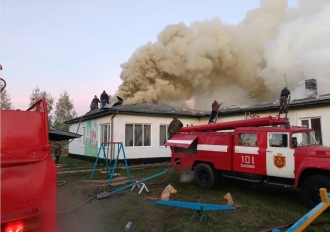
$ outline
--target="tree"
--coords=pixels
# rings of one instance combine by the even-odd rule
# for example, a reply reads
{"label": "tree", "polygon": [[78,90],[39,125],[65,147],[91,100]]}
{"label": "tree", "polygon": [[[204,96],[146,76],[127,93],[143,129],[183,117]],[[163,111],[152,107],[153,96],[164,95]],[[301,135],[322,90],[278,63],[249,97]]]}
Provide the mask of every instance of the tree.
{"label": "tree", "polygon": [[[32,94],[30,96],[30,101],[29,106],[32,106],[37,101],[44,98],[46,100],[48,113],[48,120],[49,128],[52,124],[52,118],[53,118],[51,113],[53,109],[54,99],[51,94],[46,92],[47,91],[41,91],[39,87],[37,86],[36,88],[32,90]],[[43,111],[42,107],[41,108]]]}
{"label": "tree", "polygon": [[10,96],[7,91],[6,89],[1,92],[0,105],[0,109],[9,110],[10,110],[14,109],[12,105]]}
{"label": "tree", "polygon": [[67,91],[65,90],[60,96],[56,104],[55,111],[54,123],[53,125],[55,129],[69,130],[69,125],[64,122],[67,121],[76,117],[77,117],[77,114],[75,110],[74,111],[74,106],[72,100],[70,100],[70,97]]}

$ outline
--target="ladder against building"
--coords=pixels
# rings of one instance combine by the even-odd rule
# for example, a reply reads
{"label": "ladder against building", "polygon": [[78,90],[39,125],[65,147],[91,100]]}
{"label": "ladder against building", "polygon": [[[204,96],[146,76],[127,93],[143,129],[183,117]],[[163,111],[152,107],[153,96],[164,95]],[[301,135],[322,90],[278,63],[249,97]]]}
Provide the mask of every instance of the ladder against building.
{"label": "ladder against building", "polygon": [[[287,103],[286,108],[283,109],[285,116],[284,118],[287,118],[287,116],[289,109],[290,102],[291,96],[289,96]],[[279,105],[279,111],[278,118],[282,117],[281,116],[281,105]]]}
{"label": "ladder against building", "polygon": [[[220,110],[221,104],[220,107],[219,107],[216,115],[214,119],[213,118],[213,122],[210,122],[210,120],[212,116],[212,111],[209,118],[209,123],[208,121],[209,125],[211,123],[216,123],[217,121],[217,120]],[[223,101],[222,105],[224,103]]]}
{"label": "ladder against building", "polygon": [[[100,147],[95,162],[90,179],[93,179],[96,167],[97,167],[98,160],[100,156],[101,150],[103,151],[103,157],[105,160],[107,172],[109,175],[109,180],[107,184],[108,185],[110,185],[113,178],[114,172],[115,168],[116,169],[119,158],[121,153],[123,154],[123,158],[125,163],[125,166],[127,174],[128,182],[131,183],[131,178],[129,168],[127,162],[126,155],[123,143],[121,142],[103,142]],[[118,150],[114,165],[110,172],[110,166],[108,160],[108,158],[105,151],[105,145],[111,145],[113,144],[117,144],[118,146]]]}

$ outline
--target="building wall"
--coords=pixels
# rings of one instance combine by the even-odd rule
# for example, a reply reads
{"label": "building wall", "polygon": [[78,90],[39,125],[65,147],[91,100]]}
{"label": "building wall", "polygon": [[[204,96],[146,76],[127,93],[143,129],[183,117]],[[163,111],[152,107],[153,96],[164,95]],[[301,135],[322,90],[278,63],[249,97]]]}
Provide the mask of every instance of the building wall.
{"label": "building wall", "polygon": [[83,145],[82,146],[83,142],[84,135],[83,137],[84,132],[84,128],[86,128],[87,122],[81,122],[78,132],[77,131],[79,123],[71,124],[70,127],[69,131],[73,133],[77,133],[82,135],[81,138],[76,139],[72,140],[73,141],[69,143],[69,153],[78,154],[84,154],[84,149],[85,149]]}
{"label": "building wall", "polygon": [[[170,157],[170,148],[160,145],[160,125],[169,125],[172,119],[171,117],[157,117],[149,116],[127,115],[119,114],[114,117],[113,124],[113,142],[123,142],[125,147],[125,151],[127,159],[151,158]],[[94,157],[97,156],[98,151],[101,144],[102,136],[105,132],[101,130],[103,129],[105,124],[108,124],[108,129],[107,133],[110,137],[105,141],[111,141],[110,135],[111,121],[112,114],[104,117],[93,120],[81,122],[78,133],[84,135],[79,139],[73,140],[69,145],[69,153]],[[150,146],[126,146],[125,141],[125,124],[137,124],[150,125]],[[106,156],[111,157],[113,160],[116,156],[118,151],[118,145],[113,145],[111,146],[106,146],[105,149]],[[179,118],[185,126],[188,124],[199,124],[199,118]],[[70,132],[76,133],[79,122],[70,125]],[[101,159],[104,156],[102,151],[100,155]]]}
{"label": "building wall", "polygon": [[[321,124],[321,131],[322,143],[326,146],[330,146],[330,106],[323,107],[318,107],[303,109],[290,109],[288,115],[289,121],[292,126],[302,126],[302,120],[309,120],[309,126],[311,129],[311,123],[310,119],[315,118],[320,118]],[[245,120],[245,114],[243,113],[239,115],[232,116],[222,115],[224,116],[219,115],[217,122],[224,122],[236,120]],[[253,113],[263,117],[270,115],[275,116],[279,113],[277,112],[265,112],[263,113]],[[208,118],[202,118],[199,124],[204,124],[208,122]]]}
{"label": "building wall", "polygon": [[[114,119],[113,142],[123,142],[125,146],[125,150],[127,159],[151,158],[170,157],[170,149],[160,145],[160,125],[168,125],[172,119],[171,117],[163,117],[147,116],[129,115],[117,114]],[[73,140],[69,145],[69,153],[95,157],[100,146],[103,132],[101,126],[108,123],[108,135],[110,132],[111,115],[94,120],[81,122],[78,133],[84,135],[79,139]],[[325,107],[318,107],[306,109],[291,109],[288,115],[291,125],[302,126],[301,120],[309,120],[309,127],[311,127],[311,118],[320,118],[321,124],[321,135],[323,145],[330,146],[330,106]],[[125,145],[125,124],[140,124],[151,125],[150,134],[150,146],[138,146],[130,147]],[[185,127],[188,124],[199,125],[208,123],[208,117],[199,119],[189,118],[179,118],[183,123]],[[217,122],[222,122],[245,119],[245,114],[244,113],[234,116],[220,115]],[[107,146],[105,150],[109,158],[111,153],[114,159],[118,151],[118,146]],[[70,125],[70,132],[76,133],[77,131],[78,123]],[[269,113],[257,113],[261,116],[267,116],[271,115],[275,116],[278,112],[271,112]],[[110,137],[105,140],[110,141]],[[101,157],[103,158],[103,153],[101,153]]]}

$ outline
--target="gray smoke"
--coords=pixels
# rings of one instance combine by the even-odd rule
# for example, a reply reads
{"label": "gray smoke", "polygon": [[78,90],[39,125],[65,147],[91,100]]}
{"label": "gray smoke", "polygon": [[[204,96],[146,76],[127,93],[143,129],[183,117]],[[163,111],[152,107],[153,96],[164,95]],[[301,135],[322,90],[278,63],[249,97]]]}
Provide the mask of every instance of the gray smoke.
{"label": "gray smoke", "polygon": [[226,25],[219,19],[206,20],[201,22],[195,22],[188,26],[182,23],[167,26],[158,34],[156,43],[150,42],[138,48],[132,55],[127,62],[121,65],[122,69],[120,76],[122,82],[116,95],[123,97],[126,105],[142,103],[176,102],[183,106],[185,101],[193,99],[196,109],[210,109],[210,103],[214,100],[226,101],[228,105],[237,104],[252,104],[249,92],[255,89],[255,102],[273,101],[278,98],[279,92],[286,85],[284,73],[287,77],[287,83],[293,98],[303,97],[308,93],[300,86],[303,80],[313,78],[318,80],[318,94],[328,93],[327,87],[330,83],[330,67],[328,63],[330,56],[330,0],[300,0],[297,8],[288,8],[287,0],[261,0],[259,8],[247,12],[244,20],[236,25]]}

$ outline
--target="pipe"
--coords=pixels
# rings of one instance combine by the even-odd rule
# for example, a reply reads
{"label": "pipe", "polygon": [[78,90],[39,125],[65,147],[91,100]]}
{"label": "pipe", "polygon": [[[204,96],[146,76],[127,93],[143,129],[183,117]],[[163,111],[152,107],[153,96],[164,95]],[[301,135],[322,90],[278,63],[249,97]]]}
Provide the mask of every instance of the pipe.
{"label": "pipe", "polygon": [[238,127],[246,127],[261,126],[276,125],[280,125],[286,123],[284,122],[290,119],[288,118],[281,118],[269,116],[268,117],[254,118],[246,120],[239,120],[226,122],[209,124],[202,125],[189,127],[182,127],[179,132],[197,132],[208,131],[225,130],[234,129]]}
{"label": "pipe", "polygon": [[[114,122],[114,118],[118,113],[118,111],[116,111],[116,112],[111,118],[111,127],[110,131],[111,130],[110,134],[111,138],[110,142],[113,142],[113,126],[114,128],[113,124],[114,126],[113,120]],[[110,153],[110,165],[112,160],[113,154],[113,150],[114,144],[111,144]]]}

